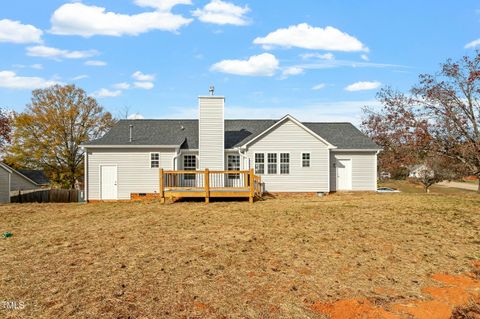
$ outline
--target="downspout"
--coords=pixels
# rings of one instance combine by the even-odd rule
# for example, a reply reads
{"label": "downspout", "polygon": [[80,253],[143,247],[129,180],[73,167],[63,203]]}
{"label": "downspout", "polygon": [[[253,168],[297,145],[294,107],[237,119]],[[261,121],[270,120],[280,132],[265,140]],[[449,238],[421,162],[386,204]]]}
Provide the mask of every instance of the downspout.
{"label": "downspout", "polygon": [[181,155],[182,152],[181,149],[178,149],[176,154],[173,158],[173,162],[172,164],[173,170],[177,170],[176,167],[177,158]]}

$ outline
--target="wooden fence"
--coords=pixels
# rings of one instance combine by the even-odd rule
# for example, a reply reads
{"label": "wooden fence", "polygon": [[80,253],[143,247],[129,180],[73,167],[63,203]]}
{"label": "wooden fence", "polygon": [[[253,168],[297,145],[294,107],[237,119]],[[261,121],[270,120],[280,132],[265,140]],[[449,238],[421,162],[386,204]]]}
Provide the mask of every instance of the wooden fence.
{"label": "wooden fence", "polygon": [[73,189],[74,190],[66,189],[41,189],[39,190],[31,191],[23,193],[19,190],[19,194],[11,196],[10,201],[12,203],[35,203],[33,202],[42,203],[64,203],[77,202],[81,201],[81,191]]}

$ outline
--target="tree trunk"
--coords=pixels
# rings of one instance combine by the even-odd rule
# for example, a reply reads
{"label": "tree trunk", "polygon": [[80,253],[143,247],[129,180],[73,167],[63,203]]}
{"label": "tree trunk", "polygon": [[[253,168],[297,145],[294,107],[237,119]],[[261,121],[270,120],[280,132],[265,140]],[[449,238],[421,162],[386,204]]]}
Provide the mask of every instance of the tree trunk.
{"label": "tree trunk", "polygon": [[428,194],[429,192],[429,186],[428,185],[424,185],[424,192]]}

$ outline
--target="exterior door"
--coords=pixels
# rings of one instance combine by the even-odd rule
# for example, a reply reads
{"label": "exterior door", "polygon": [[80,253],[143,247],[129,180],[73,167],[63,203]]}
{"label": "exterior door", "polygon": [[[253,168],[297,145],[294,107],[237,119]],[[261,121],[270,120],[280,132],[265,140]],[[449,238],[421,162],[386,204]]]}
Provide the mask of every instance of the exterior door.
{"label": "exterior door", "polygon": [[101,166],[101,200],[114,200],[118,199],[117,171],[117,166],[109,165]]}
{"label": "exterior door", "polygon": [[336,186],[337,184],[337,190],[352,190],[352,168],[351,159],[337,159],[336,162],[336,169],[337,181]]}

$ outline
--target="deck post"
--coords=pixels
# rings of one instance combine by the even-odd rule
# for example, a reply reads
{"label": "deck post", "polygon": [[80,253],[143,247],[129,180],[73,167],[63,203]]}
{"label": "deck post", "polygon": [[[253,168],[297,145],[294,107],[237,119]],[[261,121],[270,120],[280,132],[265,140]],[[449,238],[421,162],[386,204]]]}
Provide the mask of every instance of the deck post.
{"label": "deck post", "polygon": [[205,203],[209,203],[210,193],[209,176],[209,170],[207,167],[204,172],[204,179],[205,197]]}
{"label": "deck post", "polygon": [[249,202],[252,203],[254,202],[254,171],[252,167],[249,172],[249,185],[250,189],[249,196]]}
{"label": "deck post", "polygon": [[160,176],[159,180],[160,186],[159,190],[160,194],[160,201],[162,204],[165,203],[164,188],[164,171],[162,167],[160,170]]}

